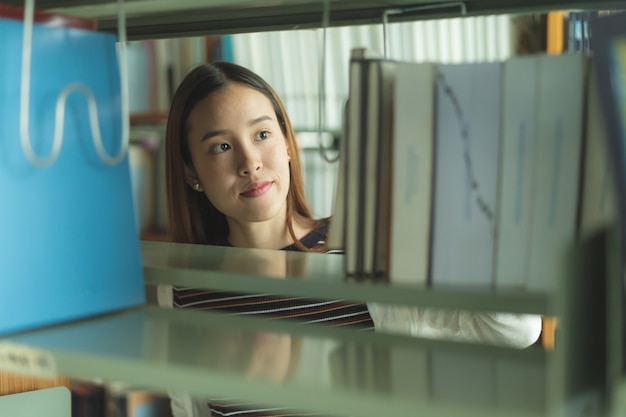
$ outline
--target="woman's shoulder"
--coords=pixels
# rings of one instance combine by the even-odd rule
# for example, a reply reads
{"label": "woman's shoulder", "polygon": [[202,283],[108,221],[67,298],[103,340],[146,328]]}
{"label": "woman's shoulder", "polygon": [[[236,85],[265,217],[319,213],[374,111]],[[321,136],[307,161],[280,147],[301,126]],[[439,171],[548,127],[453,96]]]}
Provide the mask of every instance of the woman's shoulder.
{"label": "woman's shoulder", "polygon": [[[314,228],[305,236],[299,242],[308,249],[315,251],[329,253],[342,253],[342,251],[336,250],[327,250],[326,245],[330,222],[330,218],[325,218],[318,220]],[[300,250],[294,243],[282,249],[285,250],[292,250],[296,251]]]}

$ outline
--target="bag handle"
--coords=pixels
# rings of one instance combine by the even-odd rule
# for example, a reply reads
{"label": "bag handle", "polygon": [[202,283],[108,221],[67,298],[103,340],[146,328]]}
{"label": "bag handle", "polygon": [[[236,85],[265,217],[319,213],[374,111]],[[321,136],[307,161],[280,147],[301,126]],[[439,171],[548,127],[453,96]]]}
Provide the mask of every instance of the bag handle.
{"label": "bag handle", "polygon": [[50,153],[44,157],[37,155],[32,147],[29,134],[30,78],[31,70],[33,18],[34,12],[34,0],[25,0],[21,79],[20,90],[20,141],[24,155],[31,164],[40,168],[47,168],[54,163],[58,157],[62,146],[64,128],[65,104],[69,95],[74,92],[82,93],[86,98],[88,107],[90,126],[95,149],[103,163],[112,166],[120,163],[125,157],[128,151],[129,141],[128,77],[127,73],[125,12],[123,6],[123,0],[118,0],[118,33],[122,123],[122,140],[119,152],[113,156],[108,153],[104,147],[98,120],[97,104],[92,92],[88,87],[80,83],[71,83],[64,88],[57,98],[55,112],[55,127],[52,147]]}

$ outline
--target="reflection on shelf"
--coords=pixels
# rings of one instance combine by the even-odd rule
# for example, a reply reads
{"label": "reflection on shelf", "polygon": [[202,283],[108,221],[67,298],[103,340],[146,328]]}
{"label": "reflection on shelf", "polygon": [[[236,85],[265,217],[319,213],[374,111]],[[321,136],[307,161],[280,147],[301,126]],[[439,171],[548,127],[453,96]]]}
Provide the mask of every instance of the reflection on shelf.
{"label": "reflection on shelf", "polygon": [[145,282],[149,285],[167,284],[176,286],[206,288],[233,291],[254,292],[323,298],[343,299],[353,301],[378,302],[403,305],[484,311],[497,311],[548,314],[555,313],[550,293],[531,292],[486,288],[429,288],[417,285],[348,280],[344,273],[344,255],[335,254],[307,253],[162,242],[142,241],[141,246]]}
{"label": "reflection on shelf", "polygon": [[58,373],[80,375],[112,381],[122,380],[138,389],[147,388],[158,392],[170,389],[213,398],[237,396],[249,402],[325,412],[339,415],[378,416],[382,415],[411,416],[419,415],[510,416],[543,415],[547,405],[545,385],[550,354],[534,349],[522,351],[483,346],[460,346],[454,343],[427,341],[317,326],[302,326],[297,324],[246,317],[234,317],[216,313],[143,307],[115,314],[7,337],[6,340],[16,345],[39,349],[53,356]]}

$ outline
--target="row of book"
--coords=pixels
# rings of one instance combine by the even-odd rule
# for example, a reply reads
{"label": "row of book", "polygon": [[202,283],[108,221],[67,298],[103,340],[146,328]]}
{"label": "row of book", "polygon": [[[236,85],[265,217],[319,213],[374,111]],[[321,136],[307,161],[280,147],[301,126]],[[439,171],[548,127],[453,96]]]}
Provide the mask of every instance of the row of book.
{"label": "row of book", "polygon": [[166,113],[169,109],[174,92],[186,74],[196,66],[218,60],[232,59],[229,47],[229,37],[206,36],[204,37],[187,37],[168,39],[153,39],[127,42],[129,89],[129,104],[130,112],[134,114],[157,113]]}
{"label": "row of book", "polygon": [[591,58],[584,54],[516,56],[503,62],[457,64],[411,63],[380,59],[366,49],[354,49],[350,61],[350,91],[346,107],[340,172],[328,246],[345,249],[346,272],[349,276],[378,278],[434,286],[488,286],[540,290],[554,287],[566,274],[567,254],[577,238],[614,221],[615,199]]}
{"label": "row of book", "polygon": [[156,394],[142,389],[132,390],[112,385],[107,385],[93,381],[88,381],[80,379],[74,379],[71,384],[71,417],[172,417],[169,397],[164,394]]}
{"label": "row of book", "polygon": [[432,406],[473,407],[502,411],[501,415],[508,415],[511,409],[523,414],[541,414],[548,404],[546,380],[546,362],[519,355],[487,355],[441,349],[426,350],[391,348],[380,346],[364,346],[353,343],[346,343],[333,348],[329,355],[331,383],[337,388],[362,390],[374,393],[391,392],[397,400],[408,399]]}

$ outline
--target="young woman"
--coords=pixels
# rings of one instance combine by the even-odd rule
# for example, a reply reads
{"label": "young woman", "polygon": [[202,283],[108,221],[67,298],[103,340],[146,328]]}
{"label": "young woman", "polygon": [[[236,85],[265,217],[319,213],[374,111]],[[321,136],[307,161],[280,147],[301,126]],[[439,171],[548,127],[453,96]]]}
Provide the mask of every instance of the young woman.
{"label": "young woman", "polygon": [[282,103],[272,88],[259,77],[242,67],[228,63],[217,63],[196,68],[188,74],[176,93],[171,107],[167,128],[166,159],[169,218],[173,240],[183,242],[280,249],[293,244],[300,250],[310,249],[299,241],[326,222],[313,219],[305,198],[298,149],[293,130]]}
{"label": "young woman", "polygon": [[[194,68],[183,80],[174,97],[169,115],[166,134],[166,168],[168,203],[171,237],[176,242],[257,248],[324,252],[329,219],[314,219],[305,200],[298,149],[294,132],[282,102],[274,91],[261,77],[242,67],[231,63],[219,62]],[[181,308],[195,308],[208,309],[218,305],[221,311],[291,318],[306,322],[318,322],[409,334],[419,336],[477,341],[523,348],[535,342],[540,333],[541,319],[537,316],[446,311],[382,305],[374,303],[362,304],[245,294],[163,287],[159,291],[160,303]],[[184,395],[172,395],[175,416],[197,416],[209,413],[205,401],[195,401]]]}

